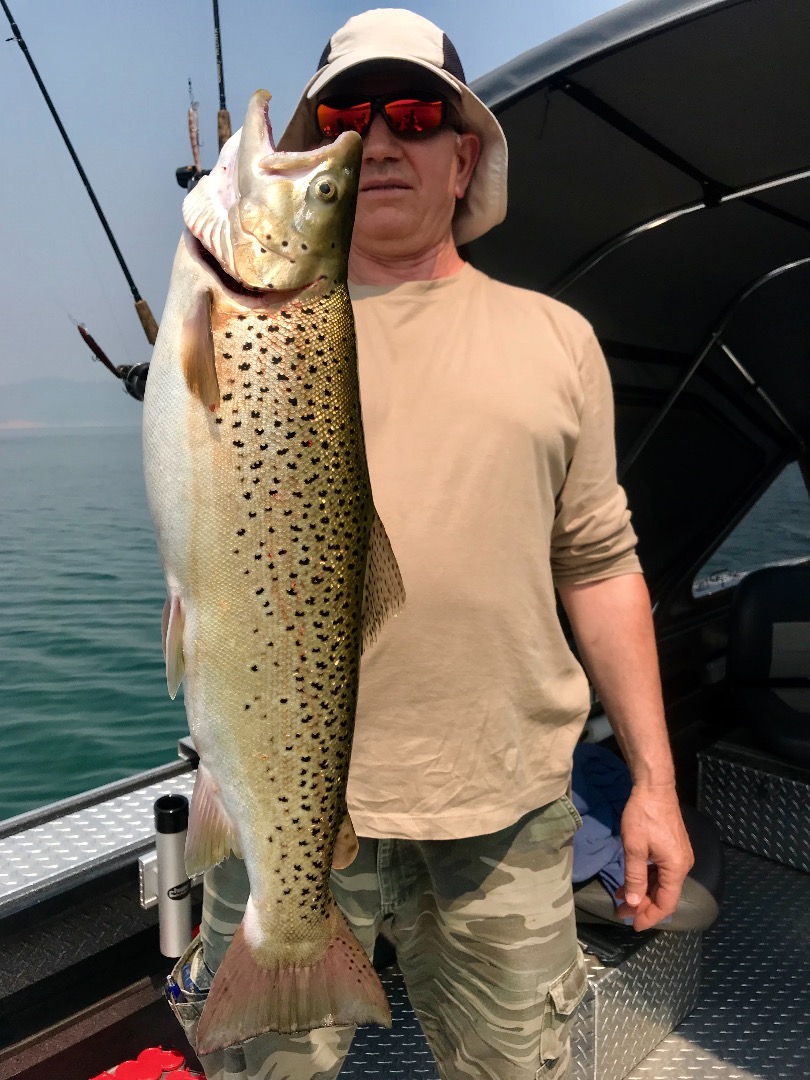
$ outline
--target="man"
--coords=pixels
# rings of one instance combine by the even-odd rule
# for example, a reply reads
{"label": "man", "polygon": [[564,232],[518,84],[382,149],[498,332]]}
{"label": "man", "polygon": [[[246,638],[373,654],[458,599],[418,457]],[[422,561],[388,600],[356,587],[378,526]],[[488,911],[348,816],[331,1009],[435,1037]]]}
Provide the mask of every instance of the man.
{"label": "man", "polygon": [[[568,648],[556,617],[555,587],[569,617],[585,664],[615,729],[635,781],[622,826],[627,868],[622,914],[645,930],[673,912],[692,856],[678,807],[660,691],[648,593],[639,569],[624,493],[616,484],[611,392],[606,366],[588,324],[569,308],[536,294],[495,283],[463,262],[457,248],[501,221],[506,209],[506,146],[498,121],[468,89],[454,47],[435,25],[407,11],[384,10],[357,15],[333,36],[282,140],[280,149],[303,149],[352,127],[363,135],[363,163],[349,269],[358,338],[366,442],[374,497],[404,575],[408,604],[364,657],[348,798],[361,849],[353,866],[333,875],[333,891],[362,944],[370,951],[382,927],[394,943],[410,996],[444,1079],[559,1080],[570,1075],[568,1032],[586,983],[576,939],[571,884],[571,839],[580,820],[567,797],[572,754],[590,705],[587,679]],[[209,1077],[335,1078],[351,1041],[351,1029],[333,1028],[292,1036],[265,1035],[204,1062]],[[241,917],[247,886],[241,866],[233,858],[207,875],[201,943],[191,960],[192,977],[203,990]]]}

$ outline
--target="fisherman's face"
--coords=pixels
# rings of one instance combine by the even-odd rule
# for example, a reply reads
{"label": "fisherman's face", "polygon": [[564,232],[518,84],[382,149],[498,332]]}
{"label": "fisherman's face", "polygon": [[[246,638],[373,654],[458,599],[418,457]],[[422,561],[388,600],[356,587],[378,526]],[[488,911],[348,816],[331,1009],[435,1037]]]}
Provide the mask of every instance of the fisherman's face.
{"label": "fisherman's face", "polygon": [[[363,139],[363,154],[357,207],[351,249],[372,258],[397,259],[417,258],[452,241],[452,223],[457,201],[466,192],[480,149],[478,136],[471,133],[458,134],[452,125],[452,101],[447,93],[451,120],[437,130],[416,136],[395,134],[378,111]],[[383,74],[358,78],[330,90],[329,101],[338,96],[343,102],[393,96],[435,98],[437,86],[409,73],[393,77]]]}

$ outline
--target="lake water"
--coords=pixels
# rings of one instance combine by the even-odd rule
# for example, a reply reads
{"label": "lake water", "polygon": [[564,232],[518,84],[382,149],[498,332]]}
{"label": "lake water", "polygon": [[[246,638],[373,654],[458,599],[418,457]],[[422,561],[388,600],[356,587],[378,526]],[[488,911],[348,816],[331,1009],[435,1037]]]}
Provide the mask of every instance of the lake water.
{"label": "lake water", "polygon": [[44,430],[0,433],[2,492],[0,507],[0,587],[3,615],[0,631],[0,744],[3,756],[0,777],[0,817],[5,817],[169,761],[175,756],[177,737],[188,732],[182,701],[167,698],[159,629],[165,590],[145,498],[139,429]]}
{"label": "lake water", "polygon": [[[144,489],[138,428],[0,431],[0,596],[3,608],[0,629],[0,819],[173,760],[178,738],[188,732],[181,695],[173,702],[167,697],[159,629],[165,591]],[[776,560],[806,556],[810,550],[810,506],[797,468],[788,469],[761,501],[759,513],[745,522],[710,561],[704,572],[754,568],[759,550]]]}

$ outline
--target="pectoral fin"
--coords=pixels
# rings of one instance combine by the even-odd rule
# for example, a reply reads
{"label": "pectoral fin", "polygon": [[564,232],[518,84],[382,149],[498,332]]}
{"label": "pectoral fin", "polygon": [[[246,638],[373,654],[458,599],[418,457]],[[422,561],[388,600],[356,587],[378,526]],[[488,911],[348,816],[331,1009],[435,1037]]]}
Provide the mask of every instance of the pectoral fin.
{"label": "pectoral fin", "polygon": [[174,699],[185,672],[185,666],[183,650],[184,615],[181,598],[176,594],[172,594],[166,601],[164,606],[162,620],[163,653],[166,666],[166,674],[168,690],[171,698]]}
{"label": "pectoral fin", "polygon": [[192,798],[185,852],[186,871],[190,878],[204,872],[224,859],[232,852],[241,858],[237,835],[232,820],[222,804],[217,787],[210,773],[202,762],[198,766]]}
{"label": "pectoral fin", "polygon": [[207,291],[199,295],[183,324],[181,339],[181,352],[184,376],[189,389],[206,407],[213,411],[220,405],[220,393],[216,371],[211,323],[211,293]]}
{"label": "pectoral fin", "polygon": [[399,612],[405,603],[405,591],[398,564],[383,524],[375,510],[371,531],[365,579],[362,614],[362,646],[364,650],[376,639],[380,629],[388,617]]}

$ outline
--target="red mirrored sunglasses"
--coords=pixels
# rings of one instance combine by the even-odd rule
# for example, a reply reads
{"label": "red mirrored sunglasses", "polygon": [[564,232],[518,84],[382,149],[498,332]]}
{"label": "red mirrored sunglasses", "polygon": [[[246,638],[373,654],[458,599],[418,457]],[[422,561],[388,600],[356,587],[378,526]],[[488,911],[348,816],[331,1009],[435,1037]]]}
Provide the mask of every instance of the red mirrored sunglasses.
{"label": "red mirrored sunglasses", "polygon": [[331,139],[346,131],[356,131],[362,136],[366,135],[376,113],[381,113],[390,130],[400,136],[418,136],[436,131],[444,124],[447,116],[447,104],[443,99],[427,100],[416,97],[379,97],[347,105],[335,101],[322,103],[317,106],[316,117],[320,132],[323,137]]}

